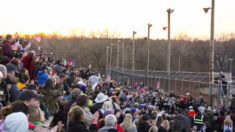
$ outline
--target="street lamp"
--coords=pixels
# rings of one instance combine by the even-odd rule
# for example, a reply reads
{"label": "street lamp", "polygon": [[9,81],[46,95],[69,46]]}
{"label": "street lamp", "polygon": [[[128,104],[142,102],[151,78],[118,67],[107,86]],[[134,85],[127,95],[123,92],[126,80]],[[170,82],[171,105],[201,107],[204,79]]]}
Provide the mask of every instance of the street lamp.
{"label": "street lamp", "polygon": [[175,9],[169,9],[171,8],[167,9],[168,17],[168,27],[163,27],[163,31],[164,30],[168,29],[168,55],[167,64],[168,78],[169,78],[168,83],[168,92],[170,90],[170,86],[171,72],[171,66],[170,68],[171,64],[170,61],[171,63],[171,43],[170,34],[171,36],[170,31],[171,31],[170,28],[171,30],[170,21],[170,16],[172,12],[173,14],[174,10]]}
{"label": "street lamp", "polygon": [[108,60],[109,56],[108,58],[109,47],[107,45],[106,50],[106,75],[108,72],[109,67],[108,69],[109,66],[108,65]]}
{"label": "street lamp", "polygon": [[210,84],[209,93],[209,102],[211,106],[212,104],[212,92],[214,81],[214,12],[215,0],[212,0],[212,2],[211,7],[205,8],[203,8],[203,9],[206,14],[209,10],[210,8],[211,10],[211,20],[210,35],[210,55],[209,60],[210,58],[209,65],[209,80]]}
{"label": "street lamp", "polygon": [[233,58],[228,59],[230,60],[230,81],[232,85],[232,68]]}
{"label": "street lamp", "polygon": [[117,69],[119,66],[119,48],[120,40],[118,40],[117,49]]}
{"label": "street lamp", "polygon": [[109,65],[110,70],[109,68],[110,75],[111,77],[111,73],[112,63],[112,46],[113,44],[111,42],[110,51],[110,67]]}
{"label": "street lamp", "polygon": [[148,23],[148,38],[147,51],[147,67],[146,76],[147,82],[147,86],[149,86],[148,71],[149,73],[149,55],[150,41],[150,29],[152,26],[152,24]]}
{"label": "street lamp", "polygon": [[132,56],[133,54],[132,65],[132,70],[134,73],[135,67],[135,36],[136,32],[134,30],[133,33],[133,52]]}
{"label": "street lamp", "polygon": [[124,47],[125,49],[124,44],[124,39],[122,45],[123,52],[122,57],[123,57],[122,60],[123,61],[122,64],[122,72],[124,72],[124,68],[125,60],[124,62],[125,56],[125,52]]}

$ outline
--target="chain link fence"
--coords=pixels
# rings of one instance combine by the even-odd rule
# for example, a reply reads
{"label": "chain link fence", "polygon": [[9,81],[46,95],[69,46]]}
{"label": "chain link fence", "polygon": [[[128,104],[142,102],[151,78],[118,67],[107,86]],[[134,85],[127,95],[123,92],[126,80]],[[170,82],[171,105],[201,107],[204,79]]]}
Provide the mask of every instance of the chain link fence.
{"label": "chain link fence", "polygon": [[[167,92],[171,92],[177,95],[182,96],[186,96],[187,93],[190,93],[193,98],[198,98],[201,96],[209,103],[210,92],[209,89],[211,85],[208,83],[209,77],[208,73],[192,72],[171,72],[171,73],[170,77],[166,71],[149,71],[148,75],[145,70],[135,70],[134,71],[127,69],[116,68],[112,68],[111,71],[111,75],[112,79],[117,81],[124,85],[129,85],[129,88],[133,90],[135,89],[134,86],[136,83],[138,84],[142,83],[146,86],[151,87],[156,90],[158,85],[160,88]],[[228,83],[224,88],[221,82],[217,81],[216,81],[212,88],[211,97],[213,106],[217,106],[220,104],[227,106],[228,106],[229,99],[231,95],[231,92],[235,92],[235,88],[232,87],[231,83]]]}

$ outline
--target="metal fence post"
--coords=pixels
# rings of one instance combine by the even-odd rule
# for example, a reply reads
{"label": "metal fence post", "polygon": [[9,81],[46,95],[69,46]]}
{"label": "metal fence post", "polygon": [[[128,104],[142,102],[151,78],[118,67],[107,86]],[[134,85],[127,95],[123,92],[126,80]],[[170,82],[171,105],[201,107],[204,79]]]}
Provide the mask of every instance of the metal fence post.
{"label": "metal fence post", "polygon": [[183,96],[183,90],[184,92],[183,87],[183,79],[182,82],[182,92],[181,90]]}
{"label": "metal fence post", "polygon": [[176,84],[176,80],[175,79],[175,84],[174,93],[176,93],[176,86],[177,88]]}

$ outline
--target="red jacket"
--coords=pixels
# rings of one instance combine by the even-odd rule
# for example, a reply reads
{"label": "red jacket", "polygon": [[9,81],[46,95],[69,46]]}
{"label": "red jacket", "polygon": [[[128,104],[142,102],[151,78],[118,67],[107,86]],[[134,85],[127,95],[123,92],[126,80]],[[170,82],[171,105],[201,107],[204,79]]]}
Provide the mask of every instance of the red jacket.
{"label": "red jacket", "polygon": [[26,68],[29,72],[30,77],[31,79],[35,79],[34,71],[34,67],[33,56],[34,55],[30,54],[26,56],[25,56],[22,61],[23,64],[23,68]]}
{"label": "red jacket", "polygon": [[10,47],[11,45],[9,41],[5,40],[2,45],[2,57],[6,56],[10,58],[12,58],[11,48]]}
{"label": "red jacket", "polygon": [[189,110],[188,113],[188,115],[192,116],[193,118],[195,114],[196,114],[194,110]]}

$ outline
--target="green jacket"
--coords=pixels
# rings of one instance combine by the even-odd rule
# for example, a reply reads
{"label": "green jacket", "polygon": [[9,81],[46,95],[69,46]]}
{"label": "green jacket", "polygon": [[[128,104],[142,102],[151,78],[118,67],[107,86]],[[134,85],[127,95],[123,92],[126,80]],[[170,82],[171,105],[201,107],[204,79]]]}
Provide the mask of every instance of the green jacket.
{"label": "green jacket", "polygon": [[43,101],[45,104],[50,114],[53,115],[59,112],[59,105],[58,103],[59,99],[58,97],[62,96],[64,92],[63,84],[61,82],[60,84],[56,84],[56,86],[54,87],[42,87],[41,91],[40,91],[44,96]]}

